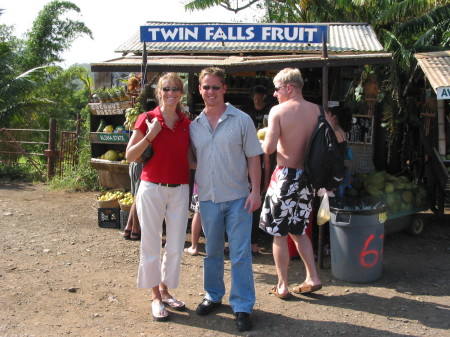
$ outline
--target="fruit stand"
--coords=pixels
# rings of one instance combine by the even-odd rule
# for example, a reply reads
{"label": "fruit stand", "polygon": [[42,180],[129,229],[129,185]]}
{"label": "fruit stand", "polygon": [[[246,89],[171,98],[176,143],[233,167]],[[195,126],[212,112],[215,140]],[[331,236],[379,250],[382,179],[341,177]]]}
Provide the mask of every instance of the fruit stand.
{"label": "fruit stand", "polygon": [[366,202],[373,205],[377,202],[382,202],[387,205],[385,228],[385,232],[390,233],[406,229],[411,235],[419,235],[423,230],[423,222],[416,214],[428,209],[427,202],[427,192],[425,187],[411,182],[407,176],[395,176],[383,171],[377,171],[370,173],[357,173],[353,175],[350,186],[345,189],[346,201],[347,204]]}
{"label": "fruit stand", "polygon": [[120,188],[129,191],[131,183],[128,170],[129,166],[124,157],[126,148],[130,135],[123,125],[125,121],[125,110],[133,105],[130,101],[89,103],[90,113],[91,166],[95,169],[99,170],[99,177],[101,185],[108,188]]}

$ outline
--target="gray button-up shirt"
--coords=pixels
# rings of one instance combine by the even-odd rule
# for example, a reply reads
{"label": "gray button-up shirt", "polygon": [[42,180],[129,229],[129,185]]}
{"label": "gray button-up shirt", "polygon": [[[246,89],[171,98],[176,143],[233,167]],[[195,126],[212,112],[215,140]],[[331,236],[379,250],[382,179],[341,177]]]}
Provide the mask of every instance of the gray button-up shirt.
{"label": "gray button-up shirt", "polygon": [[227,107],[220,119],[215,130],[212,130],[204,111],[190,124],[190,132],[191,142],[197,162],[197,168],[195,176],[195,180],[198,186],[198,196],[200,201],[212,201],[216,203],[239,199],[249,195],[249,184],[247,158],[263,154],[261,146],[256,134],[256,129],[250,116],[226,102]]}

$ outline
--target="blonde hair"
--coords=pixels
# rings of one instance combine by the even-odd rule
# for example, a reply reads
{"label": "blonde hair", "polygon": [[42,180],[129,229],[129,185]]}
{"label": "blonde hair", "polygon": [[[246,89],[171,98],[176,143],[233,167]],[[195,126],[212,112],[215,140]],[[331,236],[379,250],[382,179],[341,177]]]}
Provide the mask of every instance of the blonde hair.
{"label": "blonde hair", "polygon": [[298,86],[299,88],[303,88],[304,82],[300,70],[296,68],[286,68],[277,73],[278,74],[274,77],[273,82],[275,84],[279,82],[280,82],[284,84],[290,84]]}
{"label": "blonde hair", "polygon": [[[161,95],[162,89],[164,86],[164,82],[169,81],[167,82],[171,82],[175,84],[175,86],[179,87],[182,94],[184,94],[183,85],[183,83],[180,77],[177,73],[173,72],[168,72],[170,73],[166,73],[162,74],[158,81],[158,83],[155,89],[155,98],[158,104],[159,105],[160,105],[162,101],[162,97]],[[181,100],[180,100],[177,105],[177,110],[183,111],[182,110]]]}
{"label": "blonde hair", "polygon": [[226,78],[225,70],[221,68],[217,67],[207,67],[202,70],[199,76],[199,84],[201,85],[203,79],[208,75],[212,75],[217,76],[220,80],[222,84],[226,84],[226,81],[225,76]]}

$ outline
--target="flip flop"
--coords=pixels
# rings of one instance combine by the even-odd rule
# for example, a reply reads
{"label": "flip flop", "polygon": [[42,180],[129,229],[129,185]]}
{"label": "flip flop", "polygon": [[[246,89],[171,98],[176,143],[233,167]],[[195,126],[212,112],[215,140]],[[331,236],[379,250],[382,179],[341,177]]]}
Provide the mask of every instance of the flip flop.
{"label": "flip flop", "polygon": [[162,302],[166,304],[171,308],[175,310],[180,311],[184,310],[186,308],[185,303],[176,299],[172,297],[171,298],[163,299],[162,298]]}
{"label": "flip flop", "polygon": [[131,231],[132,230],[124,230],[122,235],[124,239],[128,240],[130,239]]}
{"label": "flip flop", "polygon": [[169,318],[169,314],[166,309],[164,305],[165,304],[159,304],[155,301],[152,301],[151,307],[152,309],[152,315],[154,320],[159,321],[165,321]]}
{"label": "flip flop", "polygon": [[292,290],[295,293],[299,294],[303,294],[315,292],[321,289],[322,287],[322,285],[321,284],[317,285],[310,285],[303,283],[299,286],[294,286]]}
{"label": "flip flop", "polygon": [[141,238],[141,237],[140,233],[131,232],[130,237],[129,235],[129,240],[135,241],[139,241]]}
{"label": "flip flop", "polygon": [[270,293],[281,299],[288,299],[290,297],[290,293],[289,292],[286,294],[281,294],[278,292],[278,288],[279,287],[275,286],[270,290]]}
{"label": "flip flop", "polygon": [[197,256],[198,254],[198,252],[192,253],[189,251],[189,248],[184,248],[184,252],[192,256]]}

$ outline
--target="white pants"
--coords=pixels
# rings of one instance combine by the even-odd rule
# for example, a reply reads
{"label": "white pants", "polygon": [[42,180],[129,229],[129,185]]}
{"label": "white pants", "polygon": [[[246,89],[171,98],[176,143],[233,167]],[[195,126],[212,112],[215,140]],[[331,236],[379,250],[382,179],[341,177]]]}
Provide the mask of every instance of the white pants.
{"label": "white pants", "polygon": [[[183,185],[176,187],[166,187],[143,181],[141,181],[137,196],[136,203],[138,215],[141,227],[141,248],[137,282],[138,288],[152,288],[163,282],[170,288],[177,288],[179,284],[180,271],[181,267],[181,259],[185,242],[188,219],[189,185]],[[166,240],[165,251],[161,262],[162,228],[162,224],[165,217],[166,227]]]}

